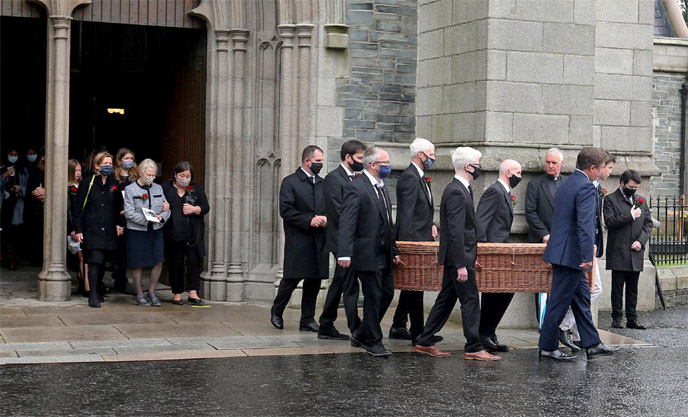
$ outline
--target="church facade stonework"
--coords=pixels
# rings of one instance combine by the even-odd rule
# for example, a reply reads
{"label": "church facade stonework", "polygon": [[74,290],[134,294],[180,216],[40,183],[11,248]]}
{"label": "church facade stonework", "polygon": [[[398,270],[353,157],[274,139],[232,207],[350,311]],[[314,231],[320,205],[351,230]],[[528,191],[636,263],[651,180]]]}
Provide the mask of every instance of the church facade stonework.
{"label": "church facade stonework", "polygon": [[[601,146],[617,155],[616,176],[627,168],[639,169],[645,178],[659,174],[653,163],[651,102],[652,94],[653,0],[549,0],[182,0],[171,25],[205,27],[207,34],[205,158],[205,184],[211,207],[207,220],[207,255],[204,266],[202,295],[209,300],[270,301],[281,276],[283,240],[277,197],[280,180],[299,166],[301,149],[312,143],[324,149],[329,170],[339,164],[339,149],[343,141],[354,138],[389,149],[395,171],[408,166],[408,143],[418,135],[437,144],[438,164],[433,168],[434,192],[439,196],[452,174],[449,150],[461,144],[482,150],[485,174],[475,188],[482,191],[496,179],[499,162],[508,156],[522,162],[526,182],[541,173],[543,151],[555,145],[565,151],[565,171],[572,171],[577,150],[584,146]],[[113,13],[105,14],[103,0],[25,0],[19,3],[48,19],[46,128],[47,182],[44,266],[39,278],[39,299],[55,301],[69,299],[70,279],[65,266],[66,188],[53,185],[66,183],[69,136],[69,42],[71,21],[87,15],[104,22],[163,25],[160,19],[144,18],[141,5],[135,18],[113,22]],[[526,226],[522,206],[516,206],[513,233],[524,234]],[[27,11],[2,8],[2,16],[20,16]],[[518,187],[517,200],[525,202],[525,187]],[[619,177],[612,177],[605,186],[614,189]]]}

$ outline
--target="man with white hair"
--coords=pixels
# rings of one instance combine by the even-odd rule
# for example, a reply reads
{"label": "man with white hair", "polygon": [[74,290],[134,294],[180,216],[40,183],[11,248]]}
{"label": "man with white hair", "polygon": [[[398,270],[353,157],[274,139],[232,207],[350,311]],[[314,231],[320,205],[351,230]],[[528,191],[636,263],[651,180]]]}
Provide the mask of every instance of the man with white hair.
{"label": "man with white hair", "polygon": [[[491,185],[482,195],[476,212],[476,222],[478,242],[508,243],[510,239],[510,232],[514,217],[513,210],[515,200],[510,191],[521,182],[521,166],[516,160],[506,159],[500,164],[498,181]],[[483,293],[481,301],[480,332],[481,342],[488,352],[508,352],[510,347],[499,343],[496,334],[496,329],[507,309],[515,293]]]}
{"label": "man with white hair", "polygon": [[389,154],[381,148],[371,147],[364,153],[363,160],[364,169],[362,175],[345,187],[342,210],[339,222],[338,249],[338,263],[341,268],[353,268],[361,283],[364,297],[363,316],[361,324],[351,335],[350,339],[352,347],[363,347],[369,355],[376,357],[385,357],[393,354],[381,344],[383,336],[380,323],[393,298],[394,288],[392,265],[399,262],[398,250],[393,237],[391,202],[388,191],[382,180],[392,172]]}
{"label": "man with white hair", "polygon": [[447,186],[442,196],[440,208],[440,240],[439,263],[444,265],[442,288],[428,317],[424,330],[417,340],[415,351],[435,357],[447,357],[452,355],[437,348],[433,337],[446,323],[458,299],[461,303],[462,318],[464,335],[466,339],[464,359],[468,360],[491,361],[502,359],[498,356],[488,353],[480,341],[479,333],[480,313],[480,304],[474,269],[477,255],[477,238],[472,189],[469,184],[480,175],[480,152],[470,147],[458,147],[452,155],[452,162],[455,169],[454,179]]}
{"label": "man with white hair", "polygon": [[[396,241],[411,241],[418,242],[435,240],[437,236],[437,228],[433,223],[434,205],[431,187],[432,177],[425,177],[425,172],[435,164],[435,147],[428,139],[417,138],[410,144],[410,151],[412,160],[408,168],[404,170],[398,180],[396,190],[397,200]],[[422,331],[424,326],[423,307],[423,292],[402,290],[389,334],[390,339],[402,339],[415,341]],[[407,316],[411,321],[410,331],[406,328]]]}

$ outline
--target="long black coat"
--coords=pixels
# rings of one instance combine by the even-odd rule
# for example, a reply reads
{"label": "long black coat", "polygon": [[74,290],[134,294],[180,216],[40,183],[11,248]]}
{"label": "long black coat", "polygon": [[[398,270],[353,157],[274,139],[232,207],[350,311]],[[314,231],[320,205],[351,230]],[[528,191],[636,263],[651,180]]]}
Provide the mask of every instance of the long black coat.
{"label": "long black coat", "polygon": [[[117,250],[117,239],[116,226],[125,226],[126,222],[120,213],[123,208],[122,188],[112,175],[108,176],[104,185],[100,175],[96,175],[89,194],[88,190],[93,174],[81,181],[77,194],[73,223],[75,232],[83,234],[82,249],[89,250]],[[84,208],[84,202],[88,193],[88,198]]]}
{"label": "long black coat", "polygon": [[[548,185],[554,181],[547,173],[529,182],[527,187],[525,215],[529,228],[529,242],[534,243],[542,243],[543,237],[551,233],[551,227],[553,222],[554,210],[554,200],[555,194]],[[561,174],[556,181],[560,183],[564,180]]]}
{"label": "long black coat", "polygon": [[[632,205],[625,197],[620,189],[604,198],[604,217],[608,232],[606,270],[629,271],[643,271],[643,265],[645,248],[651,234],[652,222],[647,200],[643,199],[646,203],[641,208],[641,216],[634,221],[630,212]],[[643,248],[639,251],[635,251],[629,248],[634,241],[639,241]],[[632,196],[635,204],[641,196]]]}
{"label": "long black coat", "polygon": [[513,221],[513,207],[510,195],[500,182],[495,182],[485,191],[480,199],[476,213],[476,223],[478,242],[484,242],[505,243],[509,242],[511,226]]}
{"label": "long black coat", "polygon": [[177,241],[186,241],[195,246],[201,258],[205,256],[204,235],[205,226],[204,217],[210,210],[208,200],[203,188],[199,183],[191,182],[186,192],[194,196],[198,199],[198,206],[201,207],[201,213],[197,215],[193,214],[187,216],[183,214],[183,198],[179,197],[175,187],[171,181],[167,181],[162,184],[163,193],[170,206],[171,216],[165,223],[164,232],[166,240]]}
{"label": "long black coat", "polygon": [[326,215],[325,202],[323,195],[323,179],[316,175],[316,183],[312,183],[307,175],[302,169],[298,168],[295,173],[285,177],[281,184],[279,196],[279,206],[285,234],[283,278],[311,278],[326,279],[328,275],[328,253],[322,250],[325,237],[325,228],[310,226],[311,221],[315,215]]}
{"label": "long black coat", "polygon": [[595,233],[596,257],[601,258],[604,253],[604,240],[602,224],[602,210],[604,199],[602,192],[602,187],[598,184],[596,188],[597,198],[596,220]]}
{"label": "long black coat", "polygon": [[[386,268],[392,268],[393,257],[398,255],[398,250],[393,237],[393,231],[391,207],[387,207],[387,213],[385,213],[384,202],[380,199],[368,176],[364,174],[357,178],[345,188],[344,201],[339,224],[338,257],[351,257],[351,268],[357,271],[373,272]],[[383,191],[388,202],[390,202],[388,188],[383,187]]]}
{"label": "long black coat", "polygon": [[426,186],[426,180],[420,176],[418,171],[412,162],[409,167],[403,171],[398,180],[396,189],[397,201],[396,234],[396,240],[401,241],[432,241],[432,234],[433,216],[434,212],[431,194],[428,194],[429,185]]}
{"label": "long black coat", "polygon": [[327,220],[326,235],[324,246],[324,250],[331,253],[336,254],[338,241],[339,220],[343,204],[344,188],[352,181],[345,169],[340,164],[336,169],[327,174],[323,182],[323,194],[325,202]]}
{"label": "long black coat", "polygon": [[447,186],[443,193],[440,208],[440,238],[439,263],[448,267],[460,268],[465,267],[474,267],[477,256],[477,237],[473,199],[468,190],[458,179],[454,178]]}

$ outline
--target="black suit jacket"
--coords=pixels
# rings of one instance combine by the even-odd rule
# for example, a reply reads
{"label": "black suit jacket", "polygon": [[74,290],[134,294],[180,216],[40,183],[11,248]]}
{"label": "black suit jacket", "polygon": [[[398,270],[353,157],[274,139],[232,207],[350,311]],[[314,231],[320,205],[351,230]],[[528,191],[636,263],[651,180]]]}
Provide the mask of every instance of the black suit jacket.
{"label": "black suit jacket", "polygon": [[[551,226],[553,221],[554,209],[554,193],[546,186],[546,182],[553,182],[552,177],[547,174],[543,175],[529,182],[526,195],[526,207],[525,212],[526,218],[529,228],[529,242],[534,243],[541,243],[544,236],[551,233]],[[564,178],[560,175],[556,182],[562,182]]]}
{"label": "black suit jacket", "polygon": [[440,210],[440,240],[439,263],[446,266],[458,268],[465,267],[474,267],[477,255],[477,238],[474,209],[472,196],[460,181],[455,178],[446,187],[442,196]]}
{"label": "black suit jacket", "polygon": [[325,236],[325,228],[310,226],[311,221],[315,215],[325,215],[325,204],[323,194],[323,179],[316,175],[316,181],[314,185],[306,173],[299,167],[295,173],[284,178],[280,187],[279,200],[280,216],[282,217],[285,236],[283,278],[328,278],[328,253],[321,250]]}
{"label": "black suit jacket", "polygon": [[596,188],[597,197],[596,220],[595,233],[596,257],[599,258],[603,256],[604,252],[604,240],[602,224],[602,210],[604,199],[604,197],[601,191],[602,189],[601,185],[598,184]]}
{"label": "black suit jacket", "polygon": [[421,177],[416,167],[412,163],[401,175],[398,180],[396,189],[397,201],[396,234],[396,240],[401,241],[432,241],[432,234],[433,216],[434,212],[431,197],[428,193],[429,185],[427,187],[425,178]]}
{"label": "black suit jacket", "polygon": [[485,191],[480,199],[476,213],[476,223],[478,242],[484,242],[505,243],[509,242],[511,225],[513,221],[513,207],[510,195],[500,182],[496,182]]}
{"label": "black suit jacket", "polygon": [[[652,224],[649,208],[645,199],[645,203],[641,208],[641,216],[634,221],[630,212],[632,205],[625,197],[619,188],[613,193],[607,196],[604,201],[604,217],[608,232],[606,270],[629,271],[643,271],[643,265],[645,248],[651,234]],[[638,251],[631,250],[630,246],[635,241],[639,241],[642,245],[642,250]],[[643,196],[633,196],[634,205],[638,205],[638,199]]]}
{"label": "black suit jacket", "polygon": [[335,254],[337,252],[339,221],[342,208],[345,187],[352,182],[347,172],[340,164],[336,169],[327,174],[323,182],[323,194],[325,202],[327,220],[326,237],[324,241],[324,250]]}
{"label": "black suit jacket", "polygon": [[[119,214],[123,208],[123,201],[122,190],[119,184],[112,175],[108,176],[104,184],[100,175],[96,174],[82,179],[78,189],[74,210],[73,226],[76,233],[83,233],[83,239],[82,249],[89,250],[116,250],[118,245],[116,226],[124,227],[127,221]],[[88,191],[92,178],[93,180],[90,192]]]}
{"label": "black suit jacket", "polygon": [[388,202],[387,214],[382,200],[378,198],[376,191],[366,175],[361,175],[345,187],[343,205],[339,224],[338,249],[337,257],[351,257],[351,267],[358,271],[374,272],[386,268],[391,268],[393,257],[399,254],[393,237],[391,220],[392,216],[388,188],[382,187]]}

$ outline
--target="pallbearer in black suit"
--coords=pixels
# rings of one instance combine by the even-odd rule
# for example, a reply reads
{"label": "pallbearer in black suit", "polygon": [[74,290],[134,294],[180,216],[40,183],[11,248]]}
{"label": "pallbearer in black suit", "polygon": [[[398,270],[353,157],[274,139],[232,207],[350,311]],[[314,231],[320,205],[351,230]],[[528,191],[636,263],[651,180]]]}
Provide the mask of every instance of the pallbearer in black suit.
{"label": "pallbearer in black suit", "polygon": [[641,330],[646,329],[637,319],[636,309],[639,274],[643,270],[644,252],[651,232],[652,224],[649,208],[646,200],[636,194],[641,178],[638,172],[631,170],[627,170],[621,175],[619,188],[613,193],[606,197],[604,205],[604,217],[608,232],[607,257],[606,269],[612,271],[612,289],[611,293],[612,309],[612,327],[621,328],[624,286],[625,284],[626,327]]}
{"label": "pallbearer in black suit", "polygon": [[398,250],[393,237],[391,203],[388,191],[382,180],[391,173],[391,164],[388,153],[380,148],[372,147],[365,152],[363,162],[365,168],[363,174],[346,187],[339,225],[338,248],[338,265],[343,268],[352,268],[361,282],[364,297],[363,318],[360,326],[351,335],[351,346],[365,348],[367,353],[376,357],[389,357],[392,353],[381,344],[383,336],[380,323],[393,298],[394,290],[392,271],[393,263],[399,263]]}
{"label": "pallbearer in black suit", "polygon": [[[428,139],[416,138],[410,145],[411,156],[412,160],[408,168],[403,172],[398,180],[396,190],[397,200],[396,241],[434,241],[437,237],[437,229],[433,222],[434,209],[431,186],[432,178],[425,176],[425,171],[431,168],[435,161],[435,147]],[[423,292],[402,290],[389,334],[390,339],[398,339],[415,340],[420,334],[424,328],[423,305]],[[407,317],[411,320],[410,332],[406,329]]]}
{"label": "pallbearer in black suit", "polygon": [[[362,141],[350,140],[343,144],[340,152],[341,164],[324,178],[323,188],[328,224],[326,229],[325,250],[333,254],[337,258],[337,245],[340,214],[343,206],[344,190],[356,177],[355,172],[363,170],[363,156],[367,146]],[[352,268],[343,268],[337,264],[335,268],[333,279],[329,287],[320,320],[319,339],[348,340],[348,336],[341,334],[334,326],[340,301],[343,295],[345,313],[349,329],[352,333],[360,324],[357,306],[359,294],[359,285]]]}
{"label": "pallbearer in black suit", "polygon": [[323,194],[323,179],[317,175],[323,167],[323,152],[318,146],[310,145],[303,150],[301,167],[294,173],[284,178],[280,187],[279,200],[280,216],[282,216],[285,236],[283,276],[271,312],[271,323],[279,329],[283,328],[282,315],[294,290],[302,279],[304,279],[299,330],[317,332],[319,328],[314,319],[316,299],[320,288],[321,279],[326,279],[328,275],[328,253],[322,250],[327,222],[325,204]]}
{"label": "pallbearer in black suit", "polygon": [[[521,180],[521,165],[515,160],[507,159],[500,164],[498,180],[483,193],[476,212],[476,223],[478,242],[508,243],[510,239],[510,232],[513,221],[513,203],[511,189],[517,186]],[[488,352],[509,352],[508,346],[499,343],[495,332],[514,295],[513,293],[483,293],[481,301],[480,334],[481,342]]]}
{"label": "pallbearer in black suit", "polygon": [[474,269],[477,255],[477,238],[472,189],[469,184],[480,175],[479,161],[482,154],[477,150],[466,147],[458,147],[452,155],[452,162],[455,169],[454,179],[447,186],[442,196],[440,208],[440,238],[439,263],[444,265],[442,288],[430,313],[423,331],[417,340],[416,352],[438,357],[449,357],[449,353],[442,351],[435,346],[434,336],[443,327],[453,310],[457,300],[461,301],[461,307],[464,335],[466,339],[464,359],[471,360],[500,360],[499,356],[490,354],[484,348],[479,338],[480,304]]}

